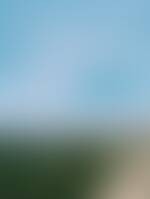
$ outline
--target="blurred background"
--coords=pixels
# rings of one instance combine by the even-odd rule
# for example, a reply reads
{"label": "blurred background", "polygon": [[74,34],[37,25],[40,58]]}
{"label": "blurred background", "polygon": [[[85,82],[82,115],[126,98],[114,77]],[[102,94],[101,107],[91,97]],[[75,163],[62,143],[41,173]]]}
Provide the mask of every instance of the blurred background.
{"label": "blurred background", "polygon": [[[27,198],[73,198],[89,199],[106,198],[135,198],[127,194],[116,196],[114,192],[111,196],[106,196],[104,192],[111,189],[116,190],[109,182],[119,178],[120,174],[129,169],[129,175],[124,176],[132,176],[132,171],[136,171],[133,179],[140,175],[145,176],[149,173],[149,140],[150,94],[149,90],[150,84],[150,65],[149,12],[149,0],[128,0],[124,1],[112,0],[79,0],[74,1],[62,0],[12,0],[0,0],[0,111],[0,195],[3,199],[12,197]],[[143,190],[142,193],[146,193],[145,189],[149,184],[147,179],[141,177],[146,185],[139,184],[132,190]],[[136,184],[130,178],[126,181]],[[144,164],[140,167],[134,165],[140,165],[140,161]],[[116,184],[117,190],[123,190]],[[132,158],[134,167],[130,166]],[[92,192],[97,193],[95,197]]]}

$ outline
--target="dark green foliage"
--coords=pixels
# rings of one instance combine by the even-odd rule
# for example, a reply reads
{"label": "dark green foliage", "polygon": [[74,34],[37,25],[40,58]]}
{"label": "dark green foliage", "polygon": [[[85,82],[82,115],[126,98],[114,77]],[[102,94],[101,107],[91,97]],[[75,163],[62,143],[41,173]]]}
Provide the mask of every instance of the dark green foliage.
{"label": "dark green foliage", "polygon": [[53,148],[50,143],[49,146],[44,148],[38,145],[36,146],[31,145],[18,146],[17,145],[6,147],[1,147],[0,154],[0,198],[7,199],[11,198],[20,199],[64,199],[82,199],[84,194],[87,190],[95,176],[101,179],[102,184],[104,184],[104,180],[106,180],[107,176],[113,165],[112,162],[112,156],[109,150],[103,150],[101,147],[93,148],[88,147],[81,144],[80,146],[76,145],[72,147],[64,148],[58,147]]}

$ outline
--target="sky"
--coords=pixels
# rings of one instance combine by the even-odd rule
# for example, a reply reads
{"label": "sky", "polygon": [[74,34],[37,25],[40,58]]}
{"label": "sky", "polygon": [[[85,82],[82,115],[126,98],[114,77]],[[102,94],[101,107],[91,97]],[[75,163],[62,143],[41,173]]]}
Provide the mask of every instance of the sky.
{"label": "sky", "polygon": [[150,28],[149,23],[150,15],[149,11],[150,3],[148,0],[128,0],[124,1],[120,0],[78,0],[74,1],[64,0],[0,0],[0,91],[0,120],[7,119],[13,120],[29,118],[35,121],[43,117],[66,117],[81,116],[85,117],[90,116],[94,116],[103,118],[126,117],[147,117],[150,113],[150,41],[149,37],[150,33]]}

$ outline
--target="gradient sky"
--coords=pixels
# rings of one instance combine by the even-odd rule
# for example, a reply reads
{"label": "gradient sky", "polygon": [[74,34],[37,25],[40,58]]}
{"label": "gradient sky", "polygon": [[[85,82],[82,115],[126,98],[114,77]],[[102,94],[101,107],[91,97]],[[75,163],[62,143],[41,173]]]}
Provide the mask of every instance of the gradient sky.
{"label": "gradient sky", "polygon": [[129,0],[123,1],[113,0],[78,0],[74,1],[64,0],[0,0],[0,67],[0,118],[28,117],[37,118],[47,114],[53,116],[64,114],[97,114],[101,116],[110,116],[114,117],[115,114],[121,116],[128,115],[132,115],[136,117],[150,113],[150,28],[149,24],[150,14],[149,10],[150,4],[149,0]]}

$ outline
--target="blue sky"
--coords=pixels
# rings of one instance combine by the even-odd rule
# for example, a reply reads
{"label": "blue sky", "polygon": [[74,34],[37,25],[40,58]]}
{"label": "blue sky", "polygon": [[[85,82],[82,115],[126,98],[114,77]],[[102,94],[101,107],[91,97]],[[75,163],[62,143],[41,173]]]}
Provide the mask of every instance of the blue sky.
{"label": "blue sky", "polygon": [[121,117],[125,115],[132,115],[136,117],[150,113],[150,41],[149,37],[150,33],[149,21],[150,17],[149,10],[150,4],[148,0],[128,0],[124,1],[112,0],[99,1],[77,0],[75,1],[63,0],[0,0],[0,39],[1,37],[0,52],[0,117],[13,117],[34,116],[34,118],[49,114],[53,117],[53,115],[66,114],[81,114],[85,115],[93,113],[102,116],[113,116],[117,114]]}

